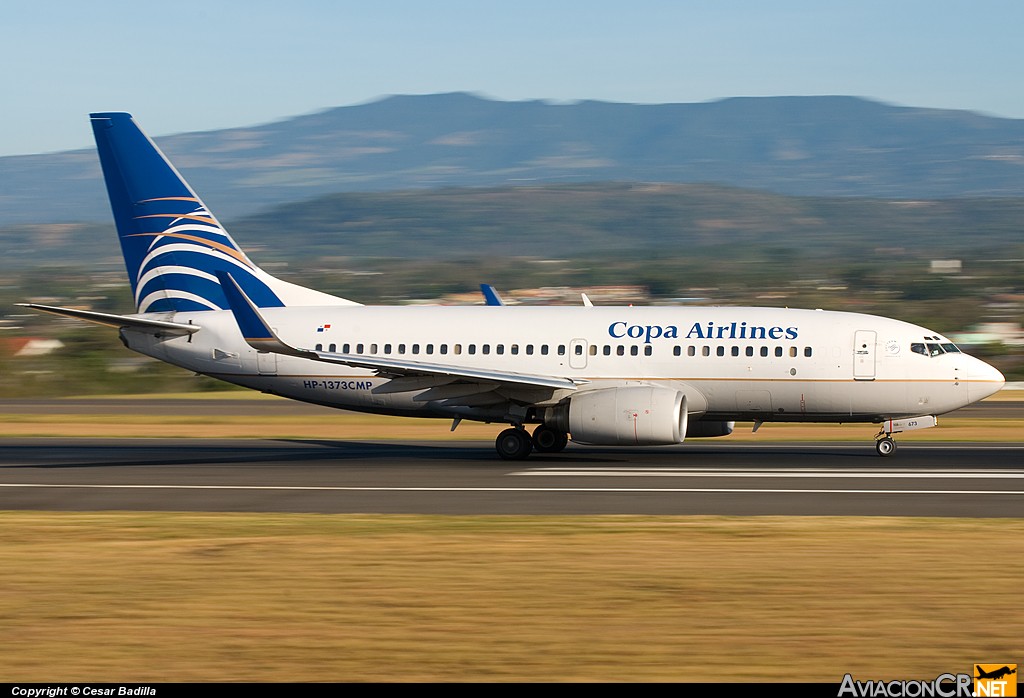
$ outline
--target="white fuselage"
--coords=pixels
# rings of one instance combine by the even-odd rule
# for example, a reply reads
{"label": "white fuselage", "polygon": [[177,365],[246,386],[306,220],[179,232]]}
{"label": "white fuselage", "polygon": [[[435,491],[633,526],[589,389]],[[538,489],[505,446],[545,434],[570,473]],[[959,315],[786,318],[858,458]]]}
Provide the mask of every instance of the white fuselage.
{"label": "white fuselage", "polygon": [[[933,331],[893,319],[845,312],[733,307],[419,307],[327,306],[264,308],[262,313],[281,339],[298,348],[570,378],[580,384],[577,391],[615,386],[658,385],[685,392],[693,419],[867,422],[945,413],[984,398],[1003,387],[1003,376],[988,364],[960,352]],[[466,396],[466,387],[440,377],[381,377],[370,371],[280,354],[257,352],[244,341],[229,310],[173,314],[173,321],[202,326],[193,336],[157,337],[129,330],[121,331],[131,349],[230,382],[295,399],[347,409],[424,416],[460,416],[487,421],[500,421],[501,399],[532,405],[555,404],[573,391],[502,388],[488,394],[486,385],[473,388],[480,395]],[[457,396],[458,408],[446,406]]]}

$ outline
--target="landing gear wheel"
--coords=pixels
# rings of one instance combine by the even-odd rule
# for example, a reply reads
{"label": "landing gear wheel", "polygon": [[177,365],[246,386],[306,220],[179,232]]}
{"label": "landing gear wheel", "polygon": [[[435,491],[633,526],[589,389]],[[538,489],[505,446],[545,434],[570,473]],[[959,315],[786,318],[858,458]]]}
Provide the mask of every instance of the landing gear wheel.
{"label": "landing gear wheel", "polygon": [[542,453],[556,453],[564,450],[568,442],[568,435],[564,432],[558,430],[541,423],[534,431],[532,439],[535,450]]}
{"label": "landing gear wheel", "polygon": [[876,440],[876,450],[879,456],[888,456],[895,452],[896,448],[896,442],[891,437],[887,436]]}
{"label": "landing gear wheel", "polygon": [[495,446],[500,457],[505,460],[522,460],[528,457],[533,448],[533,442],[530,436],[525,430],[516,428],[510,428],[501,432],[496,439]]}

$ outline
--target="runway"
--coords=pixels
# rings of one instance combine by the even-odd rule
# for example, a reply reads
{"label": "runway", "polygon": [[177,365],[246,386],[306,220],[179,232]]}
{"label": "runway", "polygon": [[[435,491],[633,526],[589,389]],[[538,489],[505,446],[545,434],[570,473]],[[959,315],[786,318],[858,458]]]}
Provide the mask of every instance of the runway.
{"label": "runway", "polygon": [[496,459],[491,442],[417,443],[291,440],[19,439],[0,441],[0,510],[112,510],[450,514],[471,515],[695,514],[714,515],[852,515],[968,517],[1024,517],[1024,444],[902,444],[894,457],[879,459],[870,443],[685,444],[678,447],[639,449],[569,447],[564,453],[511,463]]}

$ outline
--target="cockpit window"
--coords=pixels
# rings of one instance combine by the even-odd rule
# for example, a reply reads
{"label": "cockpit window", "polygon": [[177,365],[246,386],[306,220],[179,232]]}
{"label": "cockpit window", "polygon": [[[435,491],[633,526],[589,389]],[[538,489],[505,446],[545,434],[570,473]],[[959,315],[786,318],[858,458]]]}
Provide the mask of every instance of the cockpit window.
{"label": "cockpit window", "polygon": [[926,356],[933,357],[939,356],[945,353],[962,353],[953,343],[945,342],[942,343],[932,342],[926,343],[911,343],[911,352]]}

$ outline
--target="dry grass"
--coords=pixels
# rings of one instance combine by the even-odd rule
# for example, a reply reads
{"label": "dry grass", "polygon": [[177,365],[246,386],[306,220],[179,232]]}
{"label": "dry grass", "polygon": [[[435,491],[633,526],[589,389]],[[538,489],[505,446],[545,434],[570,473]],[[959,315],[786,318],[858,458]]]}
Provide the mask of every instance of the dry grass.
{"label": "dry grass", "polygon": [[[96,414],[55,415],[35,414],[0,414],[0,437],[56,437],[251,438],[298,438],[396,440],[493,440],[504,425],[463,422],[453,434],[449,430],[450,422],[446,420],[403,418],[340,412],[335,414],[282,416],[236,416],[205,413],[196,415]],[[755,434],[750,423],[738,423],[735,433],[724,439],[704,440],[708,442],[746,441],[870,441],[879,427],[871,424],[852,424],[844,425],[767,423]],[[1024,419],[946,419],[940,418],[939,427],[899,434],[898,441],[985,441],[1008,442],[1019,441],[1024,433]]]}
{"label": "dry grass", "polygon": [[563,681],[838,681],[847,670],[859,678],[930,678],[942,672],[968,671],[972,662],[1018,662],[1024,653],[1019,581],[1024,577],[1024,521],[859,518],[578,517],[574,518],[153,514],[2,513],[0,519],[0,675],[9,681]]}

